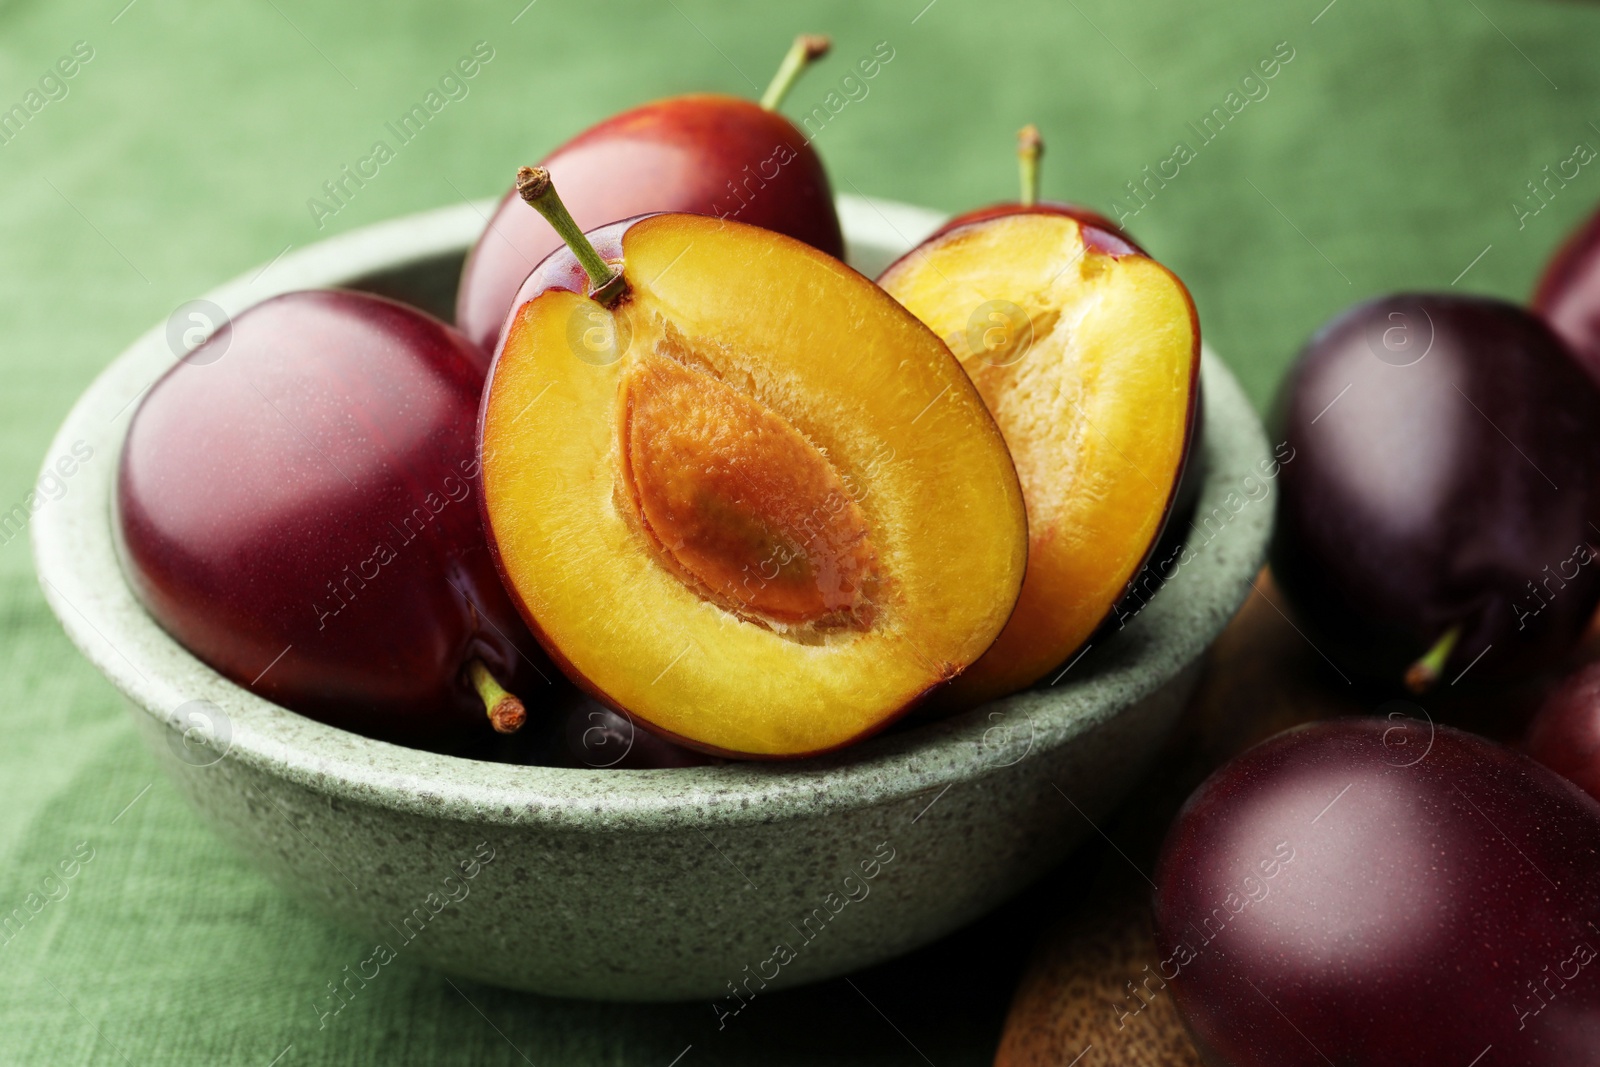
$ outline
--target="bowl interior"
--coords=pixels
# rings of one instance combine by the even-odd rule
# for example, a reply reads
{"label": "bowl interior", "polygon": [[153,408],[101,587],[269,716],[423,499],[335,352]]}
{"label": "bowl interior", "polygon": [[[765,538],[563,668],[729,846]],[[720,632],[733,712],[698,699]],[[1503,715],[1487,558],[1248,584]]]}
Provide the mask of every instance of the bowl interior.
{"label": "bowl interior", "polygon": [[[1050,683],[951,719],[885,735],[832,755],[790,764],[747,764],[651,771],[570,769],[480,762],[404,748],[327,727],[264,700],[218,676],[159,629],[134,598],[115,556],[110,507],[118,455],[134,404],[178,355],[165,322],[152,329],[112,362],[75,405],[51,446],[51,457],[82,441],[93,452],[69,494],[41,511],[32,525],[37,568],[45,595],[76,645],[136,706],[175,729],[198,714],[211,725],[217,750],[315,790],[402,811],[474,822],[647,829],[753,822],[884,802],[943,787],[992,769],[996,722],[1026,729],[1030,746],[1059,746],[1153,691],[1196,659],[1235,611],[1259,568],[1271,519],[1269,450],[1253,411],[1230,373],[1208,349],[1203,355],[1206,473],[1189,548],[1162,591],[1122,629],[1092,646]],[[428,212],[363,229],[292,253],[205,296],[230,315],[274,294],[297,289],[346,285],[393,296],[449,319],[460,260],[485,223],[489,201]],[[843,196],[840,211],[852,264],[871,277],[938,226],[941,215],[890,202]]]}

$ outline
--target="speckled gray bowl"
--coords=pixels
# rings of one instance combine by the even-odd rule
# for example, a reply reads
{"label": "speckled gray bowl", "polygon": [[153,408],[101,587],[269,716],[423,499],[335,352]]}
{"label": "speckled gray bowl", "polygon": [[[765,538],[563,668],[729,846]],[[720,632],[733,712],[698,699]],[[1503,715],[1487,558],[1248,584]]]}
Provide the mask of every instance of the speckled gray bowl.
{"label": "speckled gray bowl", "polygon": [[[1261,561],[1272,511],[1259,464],[1270,455],[1258,421],[1227,369],[1208,352],[1204,360],[1207,472],[1193,557],[1126,628],[1088,650],[1057,682],[950,720],[881,737],[830,757],[789,765],[758,764],[657,771],[585,771],[474,762],[396,747],[323,726],[254,696],[207,669],[156,626],[132,596],[114,554],[109,504],[116,460],[134,402],[175,357],[168,338],[197,323],[185,308],[176,328],[161,323],[111,363],[76,404],[49,451],[51,463],[82,441],[93,455],[32,521],[38,573],[49,602],[78,647],[126,696],[152,752],[207,821],[281,885],[394,952],[463,976],[531,991],[604,999],[661,1000],[727,997],[731,987],[788,986],[839,974],[904,953],[976,918],[1062,858],[1138,778],[1192,688],[1205,649],[1239,606]],[[462,254],[482,228],[486,205],[469,204],[385,223],[294,252],[207,295],[230,314],[284,290],[344,284],[387,293],[447,315]],[[853,263],[871,275],[937,225],[938,215],[901,205],[846,198],[840,204]]]}

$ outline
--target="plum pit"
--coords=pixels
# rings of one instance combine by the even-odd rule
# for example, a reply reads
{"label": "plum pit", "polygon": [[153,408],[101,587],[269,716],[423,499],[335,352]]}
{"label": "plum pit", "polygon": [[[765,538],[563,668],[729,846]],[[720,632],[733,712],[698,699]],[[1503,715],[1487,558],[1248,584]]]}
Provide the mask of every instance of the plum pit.
{"label": "plum pit", "polygon": [[880,580],[879,565],[866,520],[831,460],[782,415],[717,378],[655,351],[641,355],[621,383],[620,468],[641,528],[668,569],[699,595],[751,621],[794,627],[869,629],[875,614],[872,598]]}

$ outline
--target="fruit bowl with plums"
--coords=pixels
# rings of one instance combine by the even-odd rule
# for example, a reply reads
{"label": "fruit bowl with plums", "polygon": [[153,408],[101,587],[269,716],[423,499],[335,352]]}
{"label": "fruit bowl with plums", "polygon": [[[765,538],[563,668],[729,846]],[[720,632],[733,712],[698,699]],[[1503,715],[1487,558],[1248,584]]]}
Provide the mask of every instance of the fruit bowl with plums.
{"label": "fruit bowl with plums", "polygon": [[116,460],[84,466],[71,493],[34,518],[34,549],[45,596],[78,647],[126,697],[150,749],[205,820],[271,877],[339,921],[452,973],[529,991],[624,1000],[715,998],[814,981],[904,953],[981,915],[1061,859],[1146,771],[1197,677],[1208,645],[1244,600],[1265,555],[1281,463],[1236,382],[1200,341],[1199,320],[1184,284],[1106,219],[1037,197],[1038,135],[1022,137],[1023,199],[951,219],[901,203],[834,196],[812,145],[776,111],[786,88],[827,45],[802,37],[761,104],[716,96],[674,97],[603,122],[519,173],[505,197],[396,219],[292,252],[186,306],[118,356],[78,401],[57,437]]}

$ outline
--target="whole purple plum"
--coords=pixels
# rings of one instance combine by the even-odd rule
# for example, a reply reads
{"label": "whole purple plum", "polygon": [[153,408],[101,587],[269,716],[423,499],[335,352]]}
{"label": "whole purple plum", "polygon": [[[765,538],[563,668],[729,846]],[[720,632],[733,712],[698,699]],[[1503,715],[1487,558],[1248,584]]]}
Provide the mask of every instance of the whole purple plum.
{"label": "whole purple plum", "polygon": [[1312,723],[1275,736],[1218,770],[1186,803],[1169,833],[1157,873],[1156,911],[1161,977],[1208,1062],[1233,1067],[1498,1067],[1581,1067],[1600,1063],[1600,804],[1544,766],[1472,734],[1393,716]]}
{"label": "whole purple plum", "polygon": [[1308,636],[1342,673],[1425,687],[1438,678],[1516,676],[1557,660],[1575,644],[1600,599],[1600,569],[1590,542],[1600,543],[1600,392],[1547,325],[1521,308],[1493,299],[1448,295],[1398,295],[1356,306],[1314,335],[1285,382],[1279,403],[1280,436],[1294,458],[1283,466],[1271,558],[1274,574],[1305,622]]}

